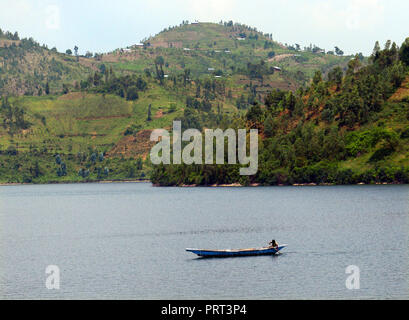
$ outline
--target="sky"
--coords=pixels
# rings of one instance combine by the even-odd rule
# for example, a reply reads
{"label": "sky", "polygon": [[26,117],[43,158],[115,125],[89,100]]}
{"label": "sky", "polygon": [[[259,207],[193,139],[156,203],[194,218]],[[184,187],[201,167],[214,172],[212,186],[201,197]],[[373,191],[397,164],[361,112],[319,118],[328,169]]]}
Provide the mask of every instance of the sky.
{"label": "sky", "polygon": [[333,50],[336,45],[347,54],[353,54],[361,52],[365,55],[370,55],[377,39],[382,45],[389,39],[400,45],[409,35],[409,1],[405,0],[250,0],[142,0],[117,0],[113,1],[101,0],[0,0],[0,29],[13,32],[17,31],[21,37],[32,37],[41,44],[46,44],[50,48],[55,47],[62,52],[77,45],[82,55],[87,51],[102,53],[129,46],[157,33],[170,26],[179,25],[183,20],[209,22],[227,21],[231,20],[254,27],[265,33],[271,33],[276,41],[291,44],[297,43],[304,47],[311,43],[327,50]]}

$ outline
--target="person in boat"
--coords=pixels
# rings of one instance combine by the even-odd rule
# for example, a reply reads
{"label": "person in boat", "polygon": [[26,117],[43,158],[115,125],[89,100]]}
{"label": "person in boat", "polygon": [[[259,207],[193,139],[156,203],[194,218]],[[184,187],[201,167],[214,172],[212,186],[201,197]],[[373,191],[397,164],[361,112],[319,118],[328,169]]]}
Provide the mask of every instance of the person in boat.
{"label": "person in boat", "polygon": [[276,240],[273,239],[269,244],[270,246],[276,249],[278,248],[278,242],[277,244]]}

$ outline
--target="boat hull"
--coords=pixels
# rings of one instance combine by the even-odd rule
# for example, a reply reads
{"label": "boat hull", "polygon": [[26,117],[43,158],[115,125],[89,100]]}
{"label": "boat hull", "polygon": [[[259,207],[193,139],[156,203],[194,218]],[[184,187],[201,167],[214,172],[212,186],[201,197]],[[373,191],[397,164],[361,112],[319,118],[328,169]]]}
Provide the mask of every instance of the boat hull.
{"label": "boat hull", "polygon": [[271,247],[261,248],[249,249],[227,250],[217,250],[195,249],[189,249],[191,248],[186,249],[187,252],[191,252],[201,257],[231,257],[248,256],[269,255],[273,255],[277,253],[286,246],[282,245],[276,249]]}

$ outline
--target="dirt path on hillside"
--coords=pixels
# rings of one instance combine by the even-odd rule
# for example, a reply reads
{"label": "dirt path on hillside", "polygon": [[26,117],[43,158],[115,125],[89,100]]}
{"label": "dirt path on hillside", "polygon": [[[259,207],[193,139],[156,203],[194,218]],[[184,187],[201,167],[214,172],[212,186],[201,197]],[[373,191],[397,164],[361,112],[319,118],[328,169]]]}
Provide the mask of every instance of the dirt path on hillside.
{"label": "dirt path on hillside", "polygon": [[294,56],[294,54],[280,54],[282,55],[278,55],[273,57],[267,60],[270,62],[274,62],[272,61],[276,62],[280,61],[286,58]]}

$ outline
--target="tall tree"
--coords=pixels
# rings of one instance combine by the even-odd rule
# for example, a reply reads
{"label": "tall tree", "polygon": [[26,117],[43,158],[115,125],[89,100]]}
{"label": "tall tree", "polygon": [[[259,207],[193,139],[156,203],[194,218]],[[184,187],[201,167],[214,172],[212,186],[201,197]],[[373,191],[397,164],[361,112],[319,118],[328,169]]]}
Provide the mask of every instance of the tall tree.
{"label": "tall tree", "polygon": [[161,56],[157,56],[154,61],[155,65],[156,73],[157,73],[157,77],[161,84],[163,84],[164,74],[163,70],[163,66],[165,62],[164,63],[164,58]]}
{"label": "tall tree", "polygon": [[321,71],[317,70],[314,75],[313,80],[313,84],[317,85],[319,83],[322,81],[322,75]]}
{"label": "tall tree", "polygon": [[184,85],[185,87],[190,76],[190,69],[184,69],[184,80],[183,78],[184,82]]}
{"label": "tall tree", "polygon": [[149,104],[148,111],[147,121],[151,121],[152,120],[151,115],[151,104]]}
{"label": "tall tree", "polygon": [[48,81],[46,82],[45,91],[46,95],[49,95],[50,94],[50,90],[49,83]]}
{"label": "tall tree", "polygon": [[67,94],[69,91],[67,84],[64,83],[62,86],[62,90],[63,94]]}
{"label": "tall tree", "polygon": [[79,50],[78,46],[75,46],[74,48],[75,56],[77,57],[77,61],[79,61],[78,50]]}
{"label": "tall tree", "polygon": [[409,66],[409,37],[407,38],[406,38],[401,47],[399,52],[399,56],[402,62],[408,66]]}

